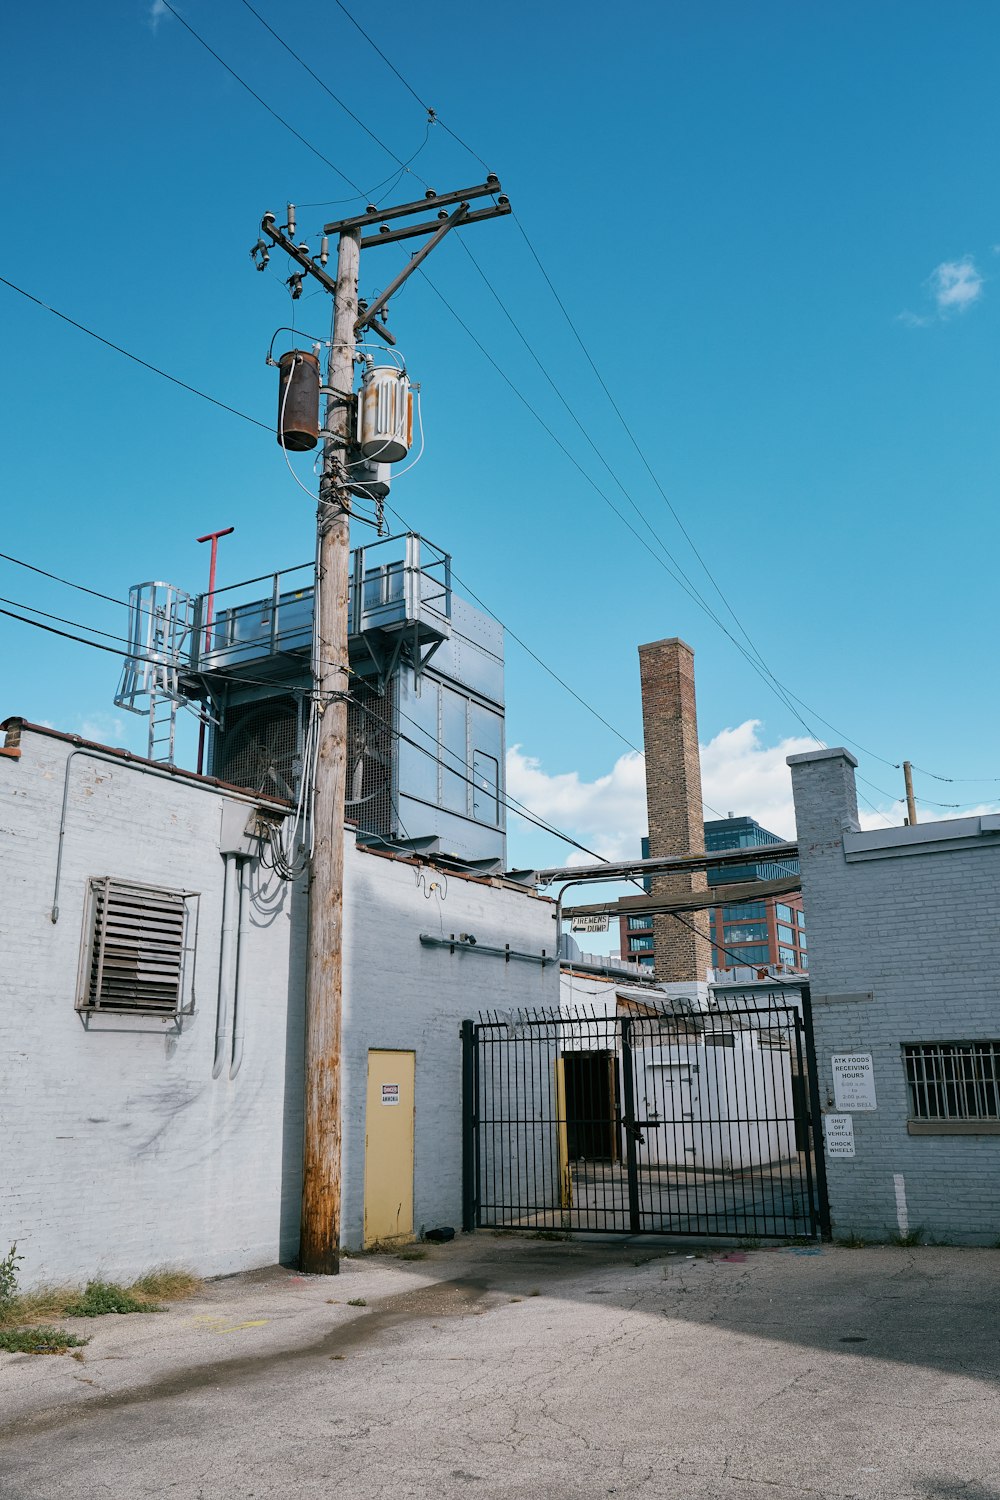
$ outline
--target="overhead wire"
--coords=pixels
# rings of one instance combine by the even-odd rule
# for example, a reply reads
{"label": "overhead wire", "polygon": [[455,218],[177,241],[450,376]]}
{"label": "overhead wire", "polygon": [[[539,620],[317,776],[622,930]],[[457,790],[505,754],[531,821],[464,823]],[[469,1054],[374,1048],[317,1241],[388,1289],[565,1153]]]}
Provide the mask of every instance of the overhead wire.
{"label": "overhead wire", "polygon": [[45,302],[4,276],[0,276],[0,283],[83,333],[133,362],[220,408],[270,433],[273,428],[266,424],[141,358],[122,346],[115,343]]}
{"label": "overhead wire", "polygon": [[[730,632],[722,623],[718,616],[714,613],[701,596],[693,587],[682,571],[676,571],[660,558],[652,550],[647,542],[640,535],[618,508],[600,488],[583,467],[575,458],[567,447],[561,441],[533,408],[520,391],[518,387],[505,374],[497,363],[488,352],[483,344],[476,337],[457,313],[455,309],[451,306],[426,275],[424,271],[425,278],[427,282],[441,299],[444,304],[465,330],[477,345],[490,362],[511,388],[528,407],[533,413],[544,428],[548,434],[561,450],[570,460],[583,476],[595,489],[636,538],[665,570],[684,591],[698,603],[741,652],[758,674],[762,676],[763,680],[771,685],[785,705],[799,721],[808,734],[820,745],[825,744],[822,740],[811,728],[797,711],[777,680],[767,667],[758,653],[759,665],[735,639]],[[164,0],[167,9],[179,19],[191,33],[232,76],[237,79],[250,94],[256,99],[276,118],[283,124],[316,154],[328,164],[332,166],[332,163],[297,131],[264,101],[218,53],[201,37],[199,33],[178,15],[171,5],[169,5],[168,0]],[[249,0],[242,0],[242,2],[257,18],[293,58],[300,63],[303,68],[308,72],[341,107],[346,108],[353,118],[358,119],[339,98],[339,96],[335,95],[311,68],[287,42],[262,18],[252,5],[249,4]],[[352,22],[369,43],[376,50],[386,63],[405,85],[414,97],[420,99],[415,91],[389,61],[389,60],[373,40],[354,18],[341,2],[341,0],[337,0],[339,7]],[[521,331],[510,313],[505,307],[498,295],[492,287],[490,287],[507,316],[532,354],[539,366],[556,389],[561,398],[567,406],[574,418],[574,420],[578,420],[555,386],[541,362],[535,354],[527,340]],[[443,126],[454,139],[477,160],[488,170],[487,163],[464,141],[452,130],[441,122]],[[365,127],[371,138],[397,162],[402,165],[402,159],[376,135]],[[631,497],[624,489],[624,486],[621,486],[626,496],[633,508],[651,531],[653,530],[647,519],[635,504]],[[428,113],[428,119],[437,118],[436,113],[431,106],[427,105],[422,101],[419,101]],[[338,168],[333,168],[353,186],[358,186]],[[890,795],[878,788],[874,788],[881,795]],[[474,264],[478,265],[471,253],[465,246],[467,252],[473,260]],[[480,274],[484,276],[488,286],[491,285],[480,268]],[[598,456],[606,463],[596,446],[592,444],[598,452]],[[665,545],[659,540],[659,544],[666,553]],[[877,809],[872,809],[877,812],[879,816],[885,816]],[[751,648],[756,652],[756,648],[751,641]],[[865,782],[866,785],[873,785],[872,783]],[[615,474],[616,482],[620,483]],[[610,472],[614,473],[608,464]],[[582,425],[578,423],[583,431]],[[589,442],[589,435],[587,434]]]}
{"label": "overhead wire", "polygon": [[[427,130],[422,144],[407,162],[400,158],[392,148],[374,132],[326,82],[310,65],[269,23],[249,0],[240,0],[244,6],[280,45],[309,75],[319,86],[349,117],[366,135],[398,164],[402,173],[409,170],[409,165],[423,149],[429,139],[430,127],[433,122],[433,112],[429,110]],[[377,186],[382,187],[394,179],[390,177]],[[299,206],[315,207],[327,205],[311,204]],[[366,196],[359,188],[359,196]]]}
{"label": "overhead wire", "polygon": [[[693,592],[685,575],[679,576],[652,552],[645,540],[635,530],[614,504],[604,494],[582,467],[576,461],[571,453],[542,419],[538,416],[537,412],[534,413],[550,436],[567,456],[574,462],[576,466],[588,481],[602,496],[633,534],[668,572],[681,587],[699,602],[709,615],[720,627],[746,658],[758,673],[763,676],[765,681],[770,680],[778,694],[786,705],[803,726],[808,734],[819,744],[823,745],[823,742],[806,723],[789,702],[789,698],[801,703],[802,701],[785,689],[767,666],[763,658],[735,614],[732,609],[697,549],[671,503],[663,490],[634,437],[626,423],[606,384],[600,374],[582,339],[579,334],[557,292],[534,247],[531,243],[523,226],[518,219],[518,227],[539,267],[545,279],[549,285],[575,336],[598,377],[602,386],[612,403],[629,436],[637,448],[644,463],[685,536],[723,601],[726,605],[761,665],[757,666],[755,662],[739,644],[697,592]],[[286,120],[271,107],[241,76],[186,20],[169,4],[169,0],[163,0],[164,6],[214,58],[218,63],[240,83],[242,87],[276,119],[283,125],[315,154],[342,177],[353,187],[357,188],[359,195],[363,195],[359,186],[351,178],[332,162],[303,136]],[[4,278],[0,278],[4,283],[52,313],[77,327],[82,331],[97,339],[118,352],[161,375],[188,390],[235,414],[240,416],[265,430],[270,430],[266,425],[223,403],[205,393],[170,375],[166,372],[139,359],[123,348],[104,339],[89,329],[66,316],[18,286]],[[364,29],[355,19],[341,2],[341,0],[337,0],[338,6],[352,22],[358,30],[411,93],[427,111],[428,117],[428,129],[425,133],[425,145],[431,122],[436,121],[467,151],[488,170],[488,166],[484,159],[480,156],[439,117],[432,107],[426,104],[398,70],[394,66]],[[246,8],[250,10],[260,22],[275,38],[305,69],[323,87],[326,92],[362,126],[374,141],[402,167],[406,169],[407,165],[396,153],[361,121],[338,96],[333,93],[323,81],[309,66],[260,15],[253,6],[249,4],[247,0],[242,0]],[[513,325],[547,378],[556,390],[564,404],[570,412],[574,419],[582,427],[571,408],[554,383],[543,365],[511,315],[488,280],[472,254],[464,244],[463,240],[463,246],[503,309],[506,315]],[[488,353],[483,346],[460,317],[434,285],[426,278],[428,283],[441,299],[444,304],[490,361],[511,387],[528,406],[529,410],[533,410],[517,387],[504,373]],[[868,750],[853,739],[849,739],[850,743],[856,744],[864,753],[873,755],[877,759],[883,760],[885,764],[895,766],[895,762],[889,761]],[[879,795],[892,797],[892,794],[859,777],[865,784],[871,786]],[[629,501],[651,531],[648,520],[622,488]],[[822,721],[839,734],[841,732],[821,716],[817,715]],[[597,449],[596,445],[592,445],[599,456],[613,474],[614,472]],[[659,543],[666,552],[665,544],[658,538]],[[884,816],[879,809],[874,809],[880,816]],[[419,150],[424,149],[422,145],[414,155],[419,154]],[[950,806],[950,804],[935,804],[942,806]],[[802,704],[810,711],[808,705]],[[511,632],[515,639],[519,638]],[[575,698],[579,696],[574,693]]]}
{"label": "overhead wire", "polygon": [[[118,657],[161,665],[160,659],[122,650],[84,637],[0,607],[0,615],[37,628],[45,632]],[[506,793],[500,794],[498,788],[498,800],[515,813],[546,832],[601,861],[603,857],[554,825],[537,817],[514,799],[508,801]],[[410,744],[420,752],[431,757],[442,767],[474,787],[479,786],[473,779],[457,771],[424,746],[399,731],[389,730],[393,736]],[[279,682],[275,679],[255,679],[233,673],[236,681],[252,684],[282,686],[288,691],[295,691],[288,684]],[[364,713],[371,714],[371,710],[357,699],[352,699]],[[90,628],[80,625],[81,630]],[[218,675],[226,675],[224,670]]]}
{"label": "overhead wire", "polygon": [[[59,311],[0,275],[0,282],[94,339],[148,370],[193,394],[271,434],[272,427],[225,403],[141,358]],[[629,748],[641,754],[641,749],[608,720],[558,673],[508,624],[503,621],[467,583],[453,572],[453,576],[465,590],[548,675],[594,717]],[[59,576],[5,553],[0,552],[1,558],[79,590],[129,608],[128,603]],[[391,510],[404,525],[408,525],[396,510]],[[261,574],[261,579],[273,576]]]}
{"label": "overhead wire", "polygon": [[363,196],[364,191],[347,173],[315,146],[270,105],[208,42],[174,7],[169,0],[157,0],[241,86],[276,120],[321,161],[357,191],[358,196]]}
{"label": "overhead wire", "polygon": [[338,7],[356,29],[364,38],[413,97],[457,143],[488,171],[490,170],[487,162],[443,120],[432,107],[423,100],[413,87],[391,61],[365,29],[361,25],[342,0],[334,0]]}
{"label": "overhead wire", "polygon": [[[518,226],[527,243],[528,247],[536,261],[544,278],[550,287],[574,334],[581,346],[589,362],[592,366],[605,392],[611,401],[631,440],[636,447],[644,464],[685,537],[720,597],[733,618],[738,628],[745,638],[759,665],[755,665],[755,669],[774,689],[796,719],[800,722],[807,733],[819,746],[824,746],[825,742],[815,733],[793,706],[793,702],[799,704],[837,734],[846,739],[849,743],[853,744],[864,753],[897,770],[899,764],[870,750],[852,737],[844,735],[837,727],[813,710],[780,682],[768,666],[762,655],[736,614],[705,562],[688,532],[657,478],[623,416],[594,362],[566,309],[539,257],[519,220]],[[426,102],[417,91],[401,73],[369,34],[354,17],[343,3],[343,0],[336,0],[337,5],[374,50],[419,104],[437,119],[438,123],[478,162],[489,170],[487,162],[476,151],[453,130],[441,118]],[[518,389],[509,379],[491,357],[477,338],[471,333],[464,321],[459,318],[455,310],[450,306],[424,272],[426,281],[440,297],[454,317],[459,321],[473,340],[511,387],[523,399],[522,393]],[[749,656],[744,648],[740,648],[735,639],[703,601],[701,601],[702,605],[733,643],[753,665],[753,659]],[[520,329],[507,310],[503,308],[531,353],[545,373],[543,367]],[[605,497],[603,497],[616,513],[643,544],[647,546],[647,550],[651,550],[641,537],[634,531],[627,519],[621,516],[621,512]],[[543,421],[542,423],[545,429],[562,450],[574,462],[573,457]],[[882,796],[891,796],[893,795],[869,782],[864,778],[858,777],[864,784],[870,786]],[[877,815],[884,818],[885,814],[879,809],[870,804],[868,804]],[[577,466],[592,485],[595,483],[586,473],[578,463]],[[390,148],[389,153],[394,159],[399,160]],[[648,527],[648,519],[642,516]],[[675,578],[681,587],[680,580]],[[465,247],[471,258],[471,253]],[[691,591],[685,588],[686,593]],[[863,802],[868,800],[862,797]]]}

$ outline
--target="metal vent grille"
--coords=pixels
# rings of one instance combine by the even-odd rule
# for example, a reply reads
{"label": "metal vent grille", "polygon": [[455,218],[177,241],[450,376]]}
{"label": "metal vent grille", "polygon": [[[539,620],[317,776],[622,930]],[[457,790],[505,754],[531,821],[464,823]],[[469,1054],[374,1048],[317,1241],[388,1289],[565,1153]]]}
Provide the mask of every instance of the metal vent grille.
{"label": "metal vent grille", "polygon": [[262,795],[293,800],[297,792],[301,768],[299,711],[295,697],[284,696],[228,708],[213,757],[213,772],[219,779]]}
{"label": "metal vent grille", "polygon": [[348,706],[346,816],[360,831],[387,838],[395,835],[392,798],[392,752],[391,699],[388,692],[380,693],[377,688],[362,682],[355,682]]}
{"label": "metal vent grille", "polygon": [[187,897],[185,893],[133,885],[108,878],[91,880],[86,948],[77,1009],[173,1016],[181,1009],[187,920]]}

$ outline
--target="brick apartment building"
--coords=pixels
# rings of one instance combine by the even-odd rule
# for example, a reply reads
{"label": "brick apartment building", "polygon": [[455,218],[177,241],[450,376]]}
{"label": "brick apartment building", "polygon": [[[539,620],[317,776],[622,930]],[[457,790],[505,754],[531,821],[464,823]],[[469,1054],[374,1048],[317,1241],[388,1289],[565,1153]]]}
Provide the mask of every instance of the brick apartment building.
{"label": "brick apartment building", "polygon": [[[794,893],[750,903],[712,907],[709,911],[709,926],[712,949],[712,967],[717,971],[738,967],[778,967],[798,971],[808,971],[808,948],[801,894]],[[706,852],[782,842],[779,836],[764,828],[753,817],[730,817],[703,823]],[[619,918],[621,956],[653,969],[657,952],[652,916],[628,915]],[[798,861],[783,860],[707,870],[708,889],[717,884],[776,879],[798,875]],[[649,839],[642,838],[642,855],[649,857]]]}

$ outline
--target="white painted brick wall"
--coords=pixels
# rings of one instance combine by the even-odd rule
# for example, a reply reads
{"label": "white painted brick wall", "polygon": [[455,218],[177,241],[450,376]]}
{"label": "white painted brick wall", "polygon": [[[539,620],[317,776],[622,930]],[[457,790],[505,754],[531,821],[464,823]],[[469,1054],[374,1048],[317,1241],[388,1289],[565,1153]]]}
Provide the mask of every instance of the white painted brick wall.
{"label": "white painted brick wall", "polygon": [[[304,895],[257,871],[247,953],[246,1044],[238,1077],[212,1080],[224,867],[219,845],[224,795],[215,789],[77,755],[71,760],[59,921],[51,922],[61,803],[71,743],[25,730],[20,760],[0,756],[1,984],[0,995],[0,1254],[14,1238],[25,1256],[23,1284],[137,1275],[158,1264],[183,1265],[210,1276],[293,1258],[297,1248],[301,1170]],[[461,1020],[487,1007],[557,1003],[557,971],[420,947],[419,931],[474,931],[479,940],[536,952],[555,945],[551,904],[520,892],[440,875],[359,851],[348,841],[346,867],[344,1079],[344,1243],[360,1244],[363,1210],[365,1092],[368,1047],[416,1049],[416,1226],[461,1222]],[[177,1037],[151,1018],[97,1021],[86,1031],[74,1007],[87,879],[97,874],[201,892],[194,1013]],[[442,893],[425,894],[434,878]]]}
{"label": "white painted brick wall", "polygon": [[831,1056],[841,1051],[872,1054],[878,1110],[853,1114],[856,1158],[826,1160],[835,1236],[856,1233],[877,1239],[898,1232],[895,1177],[903,1177],[909,1226],[932,1238],[955,1243],[995,1243],[1000,1236],[1000,1136],[911,1136],[907,1130],[909,1103],[901,1048],[903,1043],[1000,1039],[1000,972],[996,966],[1000,931],[1000,845],[986,838],[946,852],[915,843],[906,855],[848,863],[844,854],[844,832],[858,827],[853,758],[842,750],[790,758],[809,942],[811,988],[814,996],[874,991],[874,1001],[813,1004],[822,1105],[834,1110]]}

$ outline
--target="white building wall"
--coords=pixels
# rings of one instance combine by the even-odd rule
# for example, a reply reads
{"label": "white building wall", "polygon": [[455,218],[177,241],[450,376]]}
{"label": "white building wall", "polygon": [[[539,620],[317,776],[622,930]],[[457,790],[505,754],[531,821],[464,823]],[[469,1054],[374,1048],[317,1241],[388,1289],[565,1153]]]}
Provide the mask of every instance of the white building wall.
{"label": "white building wall", "polygon": [[[257,883],[247,947],[245,1058],[237,1078],[213,1077],[224,863],[219,850],[223,805],[233,800],[202,784],[148,774],[123,760],[98,759],[62,739],[25,732],[19,758],[0,756],[0,857],[4,887],[0,924],[4,984],[0,1012],[2,1174],[0,1178],[0,1244],[18,1240],[24,1282],[80,1280],[85,1275],[133,1276],[157,1264],[185,1265],[209,1275],[272,1262],[296,1250],[300,1187],[302,1006],[300,954],[293,938],[295,898],[287,887]],[[74,1007],[88,877],[102,875],[201,893],[195,979],[196,1009],[180,1029],[151,1017],[99,1017],[86,1029]],[[62,796],[69,775],[58,921],[52,919]]]}
{"label": "white building wall", "polygon": [[[246,1039],[241,1071],[213,1079],[224,864],[220,851],[223,807],[239,800],[203,781],[158,775],[122,757],[99,759],[63,738],[25,729],[19,755],[0,752],[0,952],[4,956],[0,1012],[0,1250],[18,1240],[24,1285],[100,1276],[129,1279],[156,1265],[187,1266],[207,1276],[293,1259],[297,1251],[301,1181],[304,939],[304,894],[256,868],[246,952]],[[515,890],[357,851],[348,840],[346,864],[344,1062],[344,1244],[360,1245],[363,1221],[365,1097],[368,1047],[416,1050],[415,1224],[461,1223],[461,1019],[482,1009],[558,1003],[557,969],[421,947],[419,932],[473,931],[480,942],[537,952],[553,946],[552,904]],[[194,1012],[179,1028],[149,1017],[99,1017],[85,1029],[75,1003],[87,881],[101,875],[200,893]],[[58,922],[52,921],[61,806],[69,771]]]}
{"label": "white building wall", "polygon": [[[443,1226],[462,1227],[462,1112],[460,1027],[463,1019],[477,1019],[481,1011],[513,1012],[530,1008],[558,1009],[559,965],[510,960],[480,951],[485,947],[505,947],[540,957],[544,949],[551,957],[555,942],[554,903],[486,880],[470,880],[413,863],[358,850],[349,843],[345,867],[345,942],[343,1240],[349,1246],[360,1245],[363,1231],[365,1116],[368,1049],[398,1049],[415,1051],[414,1230]],[[441,938],[470,932],[477,939],[475,948],[457,945],[455,950],[420,945],[420,932]]]}
{"label": "white building wall", "polygon": [[854,1156],[827,1156],[826,1167],[834,1234],[882,1238],[919,1229],[928,1238],[967,1243],[995,1243],[1000,1232],[1000,1200],[995,1187],[1000,1171],[1000,1121],[955,1127],[924,1125],[934,1133],[913,1133],[902,1049],[904,1043],[1000,1040],[1000,986],[997,965],[1000,870],[1000,818],[983,816],[861,833],[859,827],[853,756],[840,748],[789,757],[798,832],[804,903],[809,918],[811,991],[821,1102],[825,1113],[837,1113],[831,1058],[836,1054],[859,1054],[872,1059],[877,1108],[852,1112]]}

